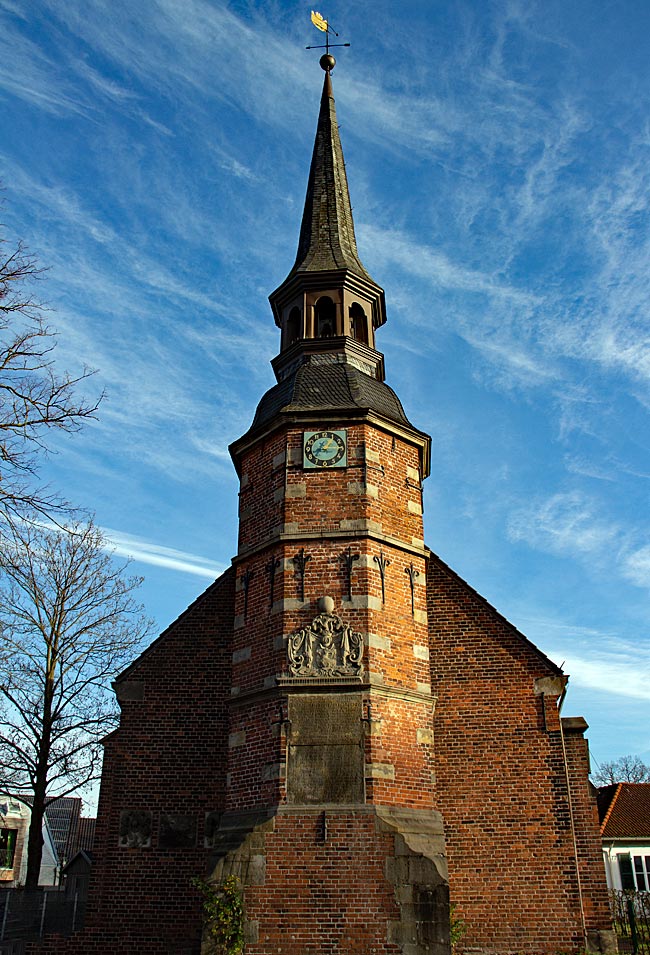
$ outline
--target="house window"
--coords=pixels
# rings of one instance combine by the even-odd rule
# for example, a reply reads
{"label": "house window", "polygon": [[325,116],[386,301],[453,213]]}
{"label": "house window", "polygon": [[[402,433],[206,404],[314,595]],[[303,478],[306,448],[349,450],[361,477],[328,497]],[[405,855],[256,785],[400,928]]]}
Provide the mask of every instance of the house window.
{"label": "house window", "polygon": [[0,867],[5,868],[13,868],[16,842],[17,830],[2,828],[0,831]]}
{"label": "house window", "polygon": [[628,853],[622,853],[618,855],[618,861],[621,880],[621,886],[624,891],[631,890],[646,891],[650,891],[650,856],[644,856],[638,855],[632,856]]}

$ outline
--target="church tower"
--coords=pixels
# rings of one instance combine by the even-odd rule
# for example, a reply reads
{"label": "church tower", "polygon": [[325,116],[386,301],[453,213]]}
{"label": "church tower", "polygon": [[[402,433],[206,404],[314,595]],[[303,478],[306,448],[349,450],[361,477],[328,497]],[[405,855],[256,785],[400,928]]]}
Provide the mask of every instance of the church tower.
{"label": "church tower", "polygon": [[219,951],[203,922],[197,879],[221,912],[219,923],[234,939],[244,938],[246,955],[448,955],[451,903],[458,955],[614,952],[596,809],[589,782],[584,719],[560,717],[568,677],[423,543],[422,484],[430,470],[430,437],[412,425],[385,378],[375,334],[387,319],[383,292],[360,262],[330,78],[334,62],[327,53],[322,59],[324,83],[296,261],[270,300],[281,343],[273,365],[277,382],[260,400],[249,430],[229,448],[239,477],[239,538],[233,564],[114,681],[121,712],[119,726],[106,740],[90,895],[83,932],[28,948],[29,955],[206,955]]}
{"label": "church tower", "polygon": [[[250,430],[230,447],[241,483],[236,585],[227,806],[216,841],[236,837],[238,859],[259,836],[247,836],[251,812],[272,821],[265,839],[267,875],[275,855],[280,872],[284,849],[290,845],[300,862],[300,879],[291,871],[258,890],[259,952],[385,952],[407,942],[412,952],[446,952],[449,922],[442,820],[435,806],[432,751],[434,698],[431,691],[426,604],[426,559],[422,518],[422,484],[430,468],[430,437],[410,424],[395,393],[385,384],[383,355],[375,349],[375,333],[386,320],[384,293],[360,263],[330,78],[334,57],[321,58],[325,77],[296,260],[286,280],[269,296],[282,345],[273,365],[278,383],[261,399]],[[288,895],[297,914],[288,939],[286,919]],[[230,870],[227,855],[218,865],[219,877]]]}

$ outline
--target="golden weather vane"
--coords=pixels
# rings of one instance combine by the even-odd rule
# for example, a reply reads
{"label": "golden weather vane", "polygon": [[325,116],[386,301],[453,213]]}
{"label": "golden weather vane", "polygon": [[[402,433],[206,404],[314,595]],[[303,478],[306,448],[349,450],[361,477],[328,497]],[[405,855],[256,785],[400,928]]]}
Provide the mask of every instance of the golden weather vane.
{"label": "golden weather vane", "polygon": [[[330,43],[330,35],[332,34],[336,37],[340,36],[333,28],[327,19],[325,19],[319,12],[311,10],[311,21],[315,27],[326,35],[326,43],[322,45],[307,46],[306,49],[325,49],[326,53],[325,55],[329,56],[330,47],[349,47],[351,43]],[[321,58],[321,66],[324,65]]]}

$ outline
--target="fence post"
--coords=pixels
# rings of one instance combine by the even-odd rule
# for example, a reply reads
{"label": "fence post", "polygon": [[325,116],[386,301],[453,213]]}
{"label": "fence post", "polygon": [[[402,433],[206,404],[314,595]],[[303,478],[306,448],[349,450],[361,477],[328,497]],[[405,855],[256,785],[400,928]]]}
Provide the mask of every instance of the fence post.
{"label": "fence post", "polygon": [[47,892],[43,891],[42,896],[42,906],[40,926],[40,932],[39,936],[42,940],[44,933],[44,927],[45,917],[47,902]]}
{"label": "fence post", "polygon": [[5,931],[8,915],[9,905],[11,890],[7,889],[6,894],[3,917],[1,933],[0,934],[0,941],[4,941]]}
{"label": "fence post", "polygon": [[626,899],[632,942],[632,946],[634,955],[637,955],[639,950],[638,939],[634,906],[634,899],[628,895]]}

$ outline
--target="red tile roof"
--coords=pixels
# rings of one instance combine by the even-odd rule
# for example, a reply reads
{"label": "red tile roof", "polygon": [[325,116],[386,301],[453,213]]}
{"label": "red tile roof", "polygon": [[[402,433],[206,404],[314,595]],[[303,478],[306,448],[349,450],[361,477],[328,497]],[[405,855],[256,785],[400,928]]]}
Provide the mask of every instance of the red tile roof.
{"label": "red tile roof", "polygon": [[650,783],[619,783],[611,786],[603,787],[599,790],[598,797],[601,820],[601,834],[603,838],[650,838]]}

